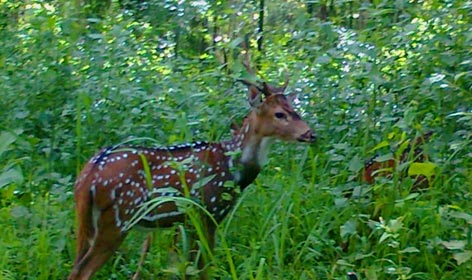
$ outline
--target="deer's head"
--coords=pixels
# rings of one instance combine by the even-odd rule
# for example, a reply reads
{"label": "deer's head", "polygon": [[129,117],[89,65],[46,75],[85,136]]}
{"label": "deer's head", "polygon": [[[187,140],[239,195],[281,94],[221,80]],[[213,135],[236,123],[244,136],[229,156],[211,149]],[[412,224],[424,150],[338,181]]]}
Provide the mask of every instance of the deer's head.
{"label": "deer's head", "polygon": [[249,86],[248,100],[252,108],[252,112],[249,116],[254,127],[255,133],[262,137],[267,137],[280,139],[286,141],[314,142],[316,138],[314,133],[307,124],[294,109],[291,103],[291,98],[284,94],[288,81],[288,77],[282,87],[274,87],[264,82],[261,88],[254,84],[247,82],[243,82]]}

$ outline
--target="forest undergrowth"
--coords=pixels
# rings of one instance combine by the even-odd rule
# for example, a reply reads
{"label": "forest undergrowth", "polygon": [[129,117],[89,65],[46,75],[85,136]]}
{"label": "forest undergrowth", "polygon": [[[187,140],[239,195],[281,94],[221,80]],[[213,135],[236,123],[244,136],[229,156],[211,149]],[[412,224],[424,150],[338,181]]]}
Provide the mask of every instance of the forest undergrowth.
{"label": "forest undergrowth", "polygon": [[[100,148],[135,138],[148,137],[163,146],[201,140],[218,141],[231,137],[230,126],[233,121],[240,122],[248,111],[245,86],[235,81],[245,75],[240,58],[242,41],[248,41],[260,74],[273,83],[281,83],[287,71],[290,77],[289,92],[296,93],[296,108],[319,136],[315,146],[275,142],[266,166],[253,185],[243,193],[236,207],[219,226],[217,247],[211,265],[219,279],[346,279],[347,272],[355,272],[360,279],[469,279],[472,274],[472,59],[472,5],[467,1],[335,1],[326,11],[319,2],[310,5],[301,1],[272,1],[266,3],[263,34],[254,21],[262,16],[254,1],[148,1],[146,6],[119,6],[120,1],[111,1],[110,6],[89,11],[77,9],[76,1],[0,1],[0,91],[2,96],[0,119],[0,253],[0,279],[66,279],[75,258],[76,226],[72,185],[84,163]],[[364,163],[375,154],[387,160],[408,140],[432,131],[432,138],[423,145],[431,169],[415,171],[429,179],[427,187],[416,188],[414,179],[403,176],[412,160],[396,167],[391,177],[378,177],[372,185],[360,180]],[[175,229],[155,231],[152,247],[143,267],[143,279],[176,279],[184,270],[194,274],[194,265],[187,263],[182,243],[173,244]],[[136,270],[144,233],[134,230],[113,259],[100,270],[95,279],[129,279]],[[262,51],[257,50],[262,33]],[[326,15],[316,13],[309,9],[325,11]],[[175,246],[177,254],[168,251]]]}

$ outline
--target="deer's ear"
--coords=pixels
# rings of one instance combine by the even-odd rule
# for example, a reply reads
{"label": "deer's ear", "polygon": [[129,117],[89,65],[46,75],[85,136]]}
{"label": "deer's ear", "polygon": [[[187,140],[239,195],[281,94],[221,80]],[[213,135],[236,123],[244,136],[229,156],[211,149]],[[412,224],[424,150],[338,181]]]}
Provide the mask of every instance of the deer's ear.
{"label": "deer's ear", "polygon": [[254,86],[250,86],[249,89],[248,98],[249,104],[250,104],[252,108],[256,109],[260,108],[263,102],[262,98],[262,94],[260,90],[256,87]]}

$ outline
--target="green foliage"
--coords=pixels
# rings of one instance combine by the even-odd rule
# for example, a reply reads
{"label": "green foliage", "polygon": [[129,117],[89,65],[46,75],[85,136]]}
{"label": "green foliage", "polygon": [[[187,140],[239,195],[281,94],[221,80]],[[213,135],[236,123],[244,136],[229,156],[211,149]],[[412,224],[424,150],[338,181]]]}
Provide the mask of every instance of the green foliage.
{"label": "green foliage", "polygon": [[[235,209],[219,227],[220,238],[211,264],[223,279],[343,279],[348,271],[355,271],[363,279],[466,279],[472,275],[472,204],[472,66],[472,5],[467,1],[433,1],[267,1],[262,52],[251,52],[261,74],[270,81],[280,81],[287,69],[291,77],[290,91],[296,92],[298,109],[315,130],[320,139],[315,147],[295,145],[274,145],[268,165],[253,186],[243,193]],[[252,1],[149,1],[139,1],[88,1],[87,8],[81,9],[80,1],[28,1],[0,1],[0,90],[2,97],[0,116],[0,249],[0,279],[64,279],[70,270],[74,256],[73,180],[84,162],[100,148],[134,138],[155,140],[141,142],[164,145],[199,140],[216,141],[230,137],[230,120],[240,121],[247,111],[244,87],[233,82],[244,71],[239,59],[242,44],[248,36],[252,51],[256,45],[258,6]],[[375,151],[383,151],[408,136],[414,137],[431,130],[435,133],[425,148],[431,163],[413,165],[412,172],[427,173],[433,184],[426,190],[415,190],[411,179],[400,180],[401,170],[395,170],[394,178],[381,178],[372,186],[356,181],[364,160]],[[182,256],[174,261],[168,253],[172,231],[158,231],[143,273],[149,279],[171,277],[185,271],[187,264]],[[129,279],[135,270],[143,234],[133,233],[117,255],[97,274],[97,279]],[[189,249],[184,239],[178,250],[184,256]]]}

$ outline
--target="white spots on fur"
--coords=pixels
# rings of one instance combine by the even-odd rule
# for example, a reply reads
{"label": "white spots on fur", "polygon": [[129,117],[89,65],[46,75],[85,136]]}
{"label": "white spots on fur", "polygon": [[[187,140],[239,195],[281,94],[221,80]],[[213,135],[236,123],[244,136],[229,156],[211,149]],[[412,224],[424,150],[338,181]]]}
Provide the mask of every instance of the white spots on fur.
{"label": "white spots on fur", "polygon": [[93,239],[89,240],[90,245],[93,246],[95,240],[98,233],[98,221],[100,217],[101,212],[100,211],[100,210],[95,207],[92,207],[92,222],[95,234]]}
{"label": "white spots on fur", "polygon": [[114,204],[113,207],[115,211],[115,223],[117,227],[121,228],[122,224],[122,222],[120,218],[120,205],[118,204]]}
{"label": "white spots on fur", "polygon": [[220,217],[223,217],[225,214],[226,216],[226,214],[230,208],[231,207],[226,207],[222,209],[221,209],[218,214],[219,214]]}
{"label": "white spots on fur", "polygon": [[[234,141],[217,144],[209,144],[201,142],[190,143],[164,148],[116,147],[112,149],[106,150],[94,157],[91,161],[95,165],[94,170],[93,182],[91,190],[93,196],[103,193],[103,189],[107,188],[108,199],[113,202],[111,208],[116,226],[123,230],[144,203],[153,198],[160,197],[172,198],[184,196],[182,189],[183,185],[189,188],[190,195],[194,198],[204,197],[208,199],[204,203],[214,216],[227,214],[226,208],[230,202],[221,200],[219,187],[223,187],[230,174],[230,169],[233,165],[233,159],[225,154],[226,151],[240,149],[249,127],[247,126]],[[156,208],[142,219],[153,222],[163,219],[168,219],[185,214],[172,202],[166,202],[154,207]],[[197,184],[203,178],[216,175],[214,179],[202,186]],[[146,158],[150,173],[145,172],[142,156]],[[173,187],[177,190],[160,192],[159,188]],[[87,174],[82,174],[79,180],[87,180]],[[98,220],[101,211],[97,210],[94,217]],[[152,185],[148,186],[149,178]],[[127,151],[120,151],[120,148]],[[173,164],[177,164],[178,168]]]}
{"label": "white spots on fur", "polygon": [[91,188],[90,188],[92,196],[93,197],[95,197],[96,193],[96,184],[95,186],[94,182],[92,182]]}
{"label": "white spots on fur", "polygon": [[248,123],[244,128],[244,131],[243,136],[244,136],[249,132],[250,126]]}

